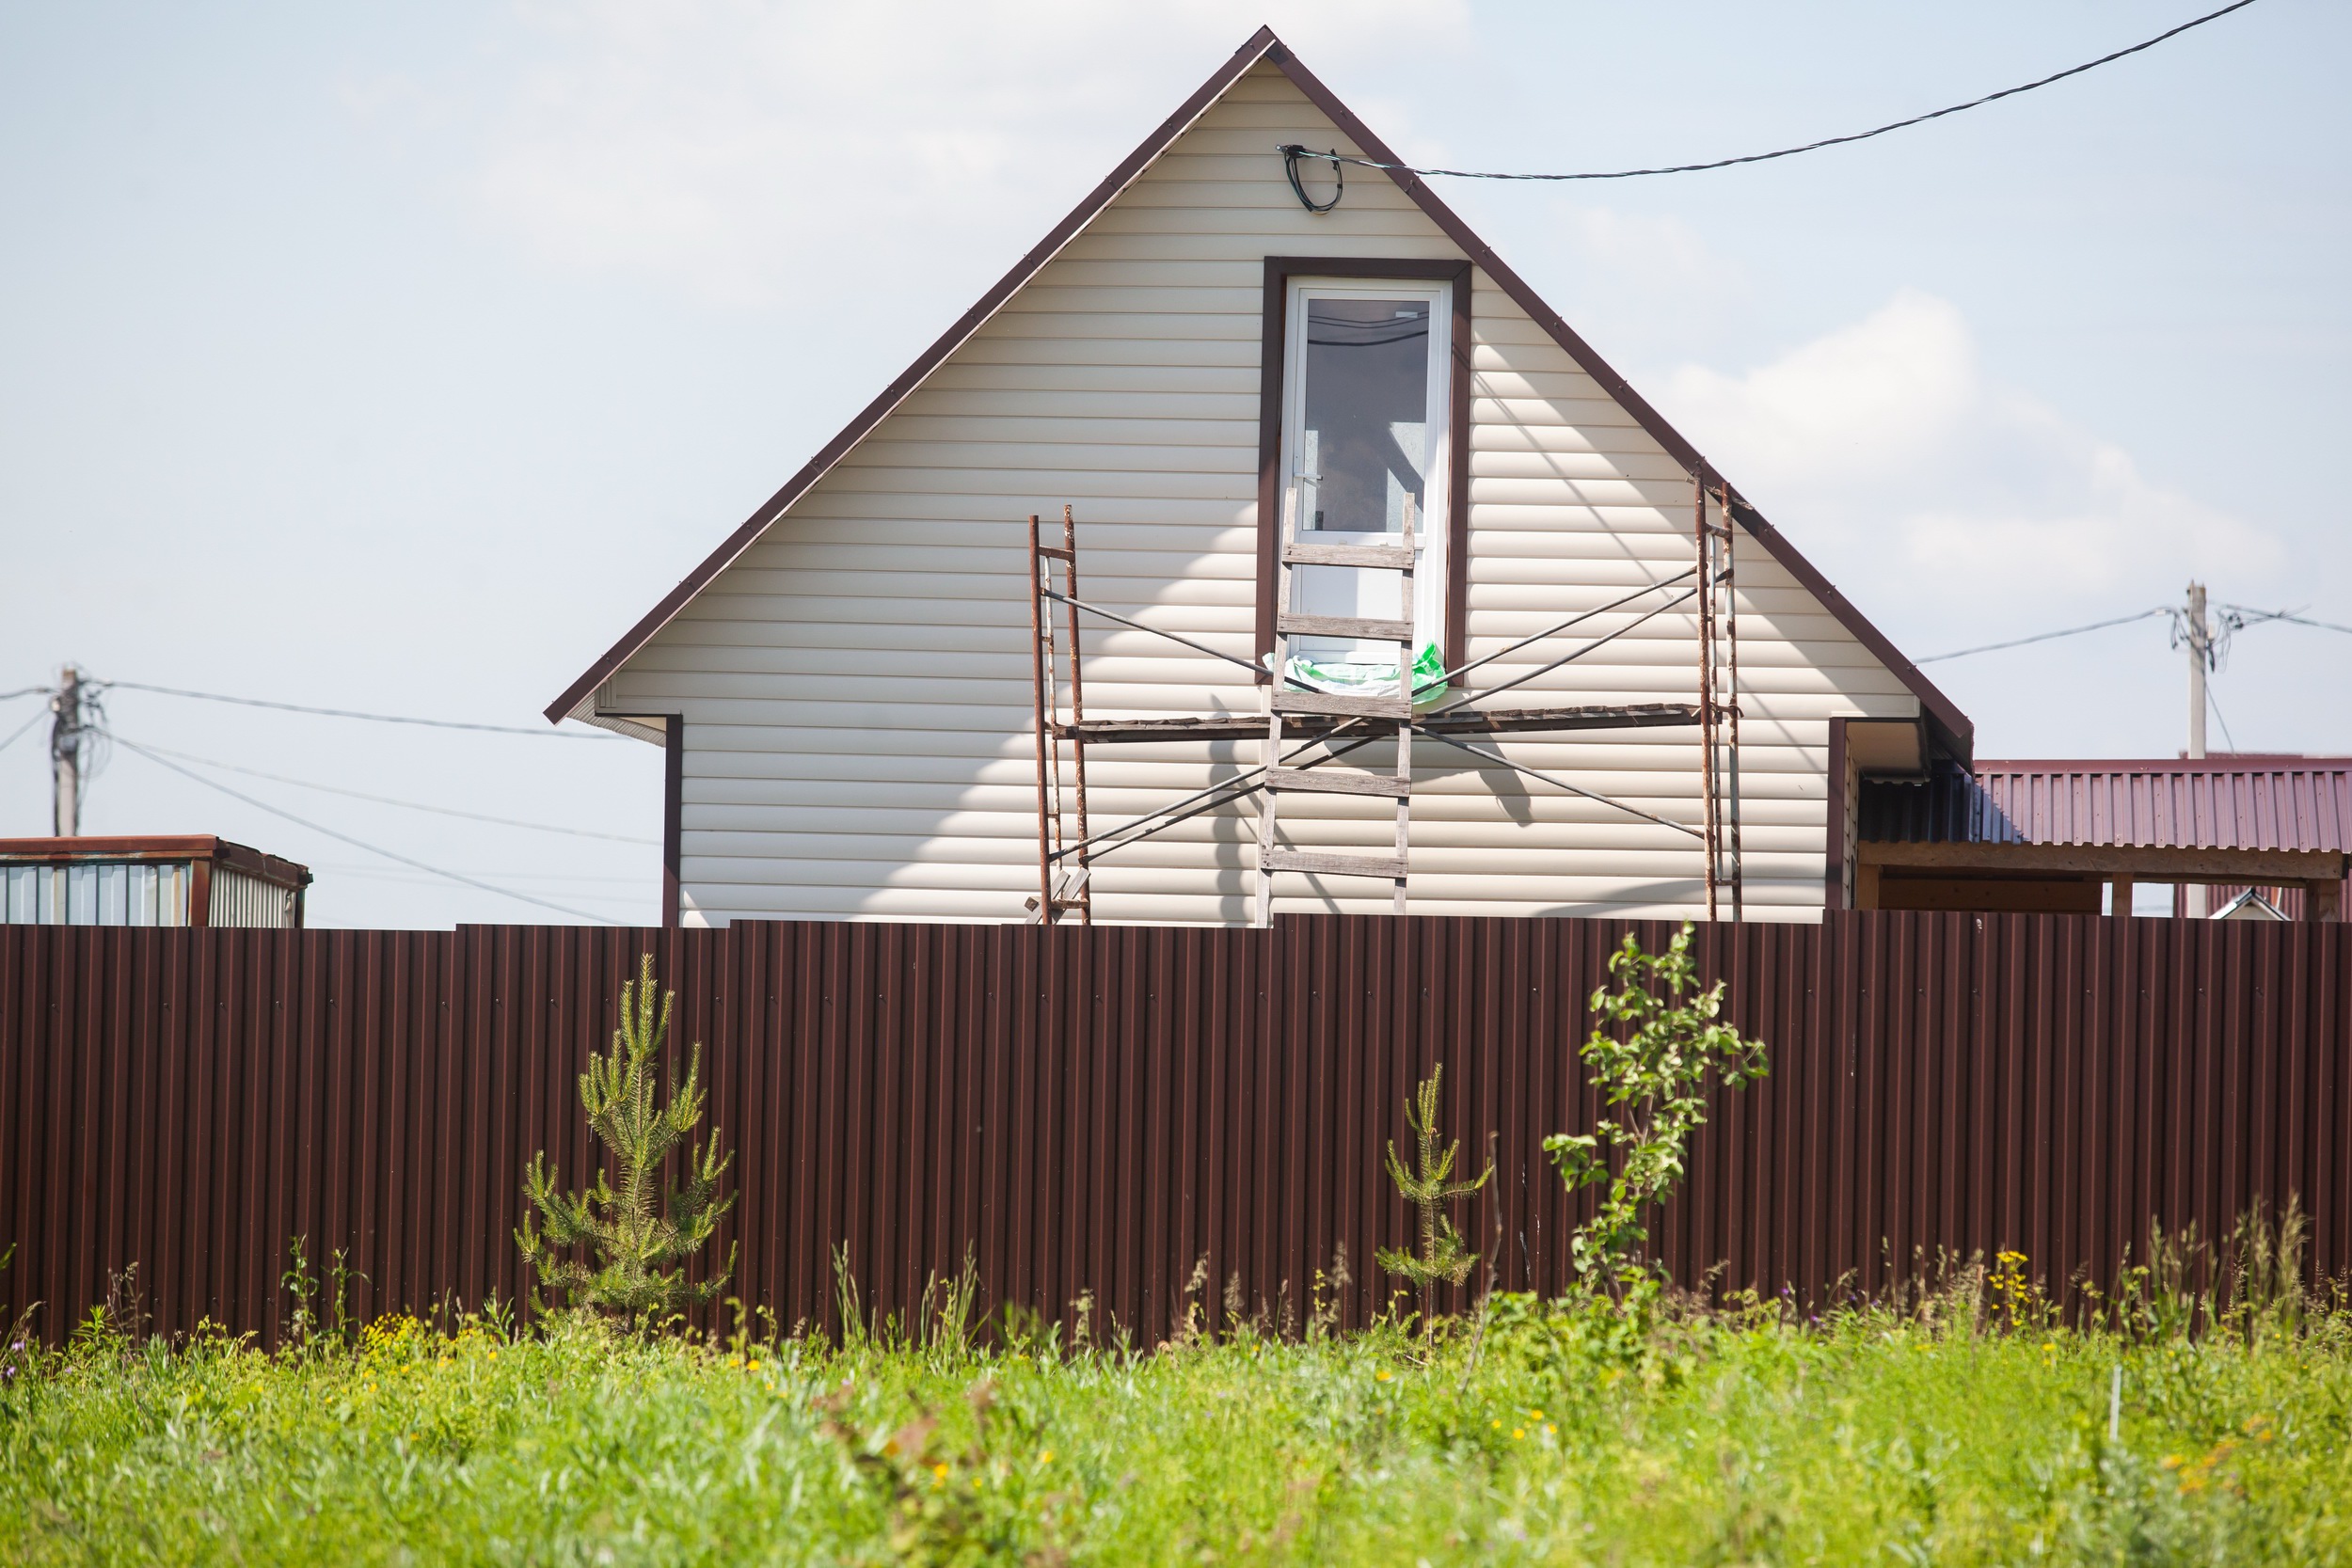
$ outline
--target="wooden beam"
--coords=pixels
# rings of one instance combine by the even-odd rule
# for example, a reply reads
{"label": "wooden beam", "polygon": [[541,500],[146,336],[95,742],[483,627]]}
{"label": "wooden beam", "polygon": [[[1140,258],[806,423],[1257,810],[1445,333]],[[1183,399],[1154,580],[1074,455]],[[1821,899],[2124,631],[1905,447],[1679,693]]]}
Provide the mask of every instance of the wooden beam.
{"label": "wooden beam", "polygon": [[1858,859],[1861,864],[1891,868],[1963,869],[2028,873],[2042,872],[2086,873],[2105,877],[2128,876],[2139,880],[2178,883],[2236,883],[2267,884],[2301,880],[2340,880],[2345,876],[2347,856],[2340,851],[2264,850],[2121,846],[1909,843],[1866,841],[1859,846]]}
{"label": "wooden beam", "polygon": [[1876,908],[1885,910],[2098,913],[2100,905],[2101,883],[2091,879],[2011,879],[1963,876],[1889,876],[1878,884]]}
{"label": "wooden beam", "polygon": [[1283,560],[1288,564],[1325,565],[1408,571],[1412,564],[1413,551],[1395,546],[1361,546],[1317,544],[1291,544],[1284,547]]}
{"label": "wooden beam", "polygon": [[[1422,715],[1414,721],[1416,729],[1430,736],[1515,733],[1561,733],[1583,730],[1688,726],[1697,723],[1697,708],[1692,704],[1648,704],[1488,710],[1465,707]],[[1056,725],[1057,734],[1081,736],[1089,742],[1174,740],[1260,739],[1264,736],[1265,720],[1255,716],[1220,715],[1175,718],[1089,720],[1079,725]],[[1303,738],[1332,727],[1337,721],[1329,716],[1305,715],[1285,728]]]}
{"label": "wooden beam", "polygon": [[1303,714],[1403,719],[1410,718],[1410,700],[1398,694],[1375,696],[1281,689],[1272,694],[1273,710],[1283,715]]}
{"label": "wooden beam", "polygon": [[1262,851],[1262,865],[1268,870],[1349,875],[1391,879],[1406,876],[1406,863],[1403,857],[1382,857],[1290,849],[1275,847]]}
{"label": "wooden beam", "polygon": [[1408,621],[1337,616],[1299,612],[1285,612],[1278,615],[1278,629],[1289,633],[1404,642],[1411,641],[1414,635],[1413,624]]}
{"label": "wooden beam", "polygon": [[1410,794],[1409,782],[1383,775],[1359,772],[1275,768],[1267,771],[1263,782],[1267,788],[1404,799]]}

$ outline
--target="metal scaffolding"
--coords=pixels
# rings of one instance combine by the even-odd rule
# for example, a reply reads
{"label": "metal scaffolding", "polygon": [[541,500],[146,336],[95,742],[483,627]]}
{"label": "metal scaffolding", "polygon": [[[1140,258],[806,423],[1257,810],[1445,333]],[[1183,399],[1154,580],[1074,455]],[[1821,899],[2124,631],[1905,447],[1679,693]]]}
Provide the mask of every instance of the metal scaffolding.
{"label": "metal scaffolding", "polygon": [[[1505,681],[1413,711],[1409,650],[1400,654],[1397,695],[1333,696],[1291,678],[1281,657],[1267,668],[1080,597],[1073,510],[1064,507],[1059,545],[1048,544],[1040,516],[1028,518],[1039,888],[1026,902],[1032,923],[1091,923],[1094,861],[1198,816],[1262,796],[1255,923],[1268,923],[1272,874],[1285,868],[1393,879],[1399,913],[1408,876],[1405,840],[1413,740],[1432,741],[1701,842],[1708,917],[1716,920],[1726,885],[1733,920],[1742,918],[1736,583],[1730,492],[1693,476],[1693,565],[1448,671],[1432,685],[1445,690],[1477,669],[1621,611],[1630,618]],[[1081,673],[1081,612],[1244,668],[1270,683],[1264,713],[1107,720],[1086,718]],[[1477,736],[1694,725],[1700,730],[1702,824],[1696,828],[1614,799],[1475,743]],[[1686,605],[1692,607],[1698,632],[1697,702],[1494,708],[1481,703],[1546,675]],[[1087,801],[1087,748],[1105,743],[1255,738],[1266,743],[1262,762],[1100,832],[1091,829]],[[1269,788],[1380,796],[1397,800],[1398,842],[1393,858],[1284,850],[1273,843]],[[1327,766],[1393,736],[1398,752],[1393,772],[1378,774]],[[1289,632],[1327,633],[1328,618],[1291,614],[1285,595],[1278,605],[1278,656]],[[1283,571],[1352,547],[1294,544],[1286,525],[1279,558]],[[1327,563],[1396,568],[1376,546],[1356,546],[1366,559]],[[1386,623],[1351,623],[1342,631],[1385,638],[1396,629]]]}

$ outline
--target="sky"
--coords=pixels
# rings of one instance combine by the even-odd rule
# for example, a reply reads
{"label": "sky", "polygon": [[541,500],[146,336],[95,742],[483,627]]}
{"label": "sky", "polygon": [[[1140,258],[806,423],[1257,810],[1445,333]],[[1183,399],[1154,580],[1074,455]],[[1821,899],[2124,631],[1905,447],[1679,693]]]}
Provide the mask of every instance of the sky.
{"label": "sky", "polygon": [[[1981,0],[1974,6],[1391,0],[1090,5],[1069,0],[438,4],[0,4],[0,691],[49,683],[68,661],[101,679],[525,730],[438,731],[108,689],[112,747],[87,792],[87,833],[216,832],[310,864],[312,924],[387,927],[657,916],[661,768],[653,748],[544,724],[539,711],[963,309],[1263,21],[1407,158],[1489,169],[1601,169],[1729,156],[1863,129],[2079,64],[2213,8],[2202,0]],[[2316,0],[2268,0],[2075,81],[1864,144],[1712,174],[1560,186],[1444,182],[1444,197],[1915,658],[2177,603],[2193,577],[2224,602],[2352,624],[2352,532],[2337,457],[2352,403],[2352,97],[2340,90],[2352,9]],[[1980,757],[2173,755],[2185,741],[2185,663],[2156,617],[2079,638],[1926,666],[1976,722]],[[2272,622],[2235,636],[2214,685],[2214,749],[2352,752],[2352,636]],[[49,832],[47,760],[40,723],[0,750],[0,836]],[[0,738],[40,707],[0,699]]]}

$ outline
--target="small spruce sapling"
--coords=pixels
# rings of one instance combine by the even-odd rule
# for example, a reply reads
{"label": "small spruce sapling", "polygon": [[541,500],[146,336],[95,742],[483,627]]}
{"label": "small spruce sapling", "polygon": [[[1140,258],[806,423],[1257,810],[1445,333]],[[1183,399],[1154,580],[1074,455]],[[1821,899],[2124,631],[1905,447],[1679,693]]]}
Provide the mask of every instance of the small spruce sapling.
{"label": "small spruce sapling", "polygon": [[[535,1231],[529,1214],[516,1236],[526,1263],[574,1303],[622,1313],[640,1325],[686,1306],[714,1300],[732,1272],[734,1254],[715,1275],[698,1284],[686,1281],[681,1263],[705,1244],[733,1199],[718,1197],[718,1182],[733,1157],[721,1155],[715,1127],[707,1146],[691,1147],[684,1184],[663,1183],[662,1162],[701,1119],[704,1107],[696,1043],[682,1085],[672,1072],[669,1104],[654,1104],[654,1063],[668,1031],[675,994],[663,991],[657,1010],[652,955],[645,954],[637,985],[623,984],[612,1052],[593,1055],[578,1085],[592,1132],[612,1153],[621,1180],[616,1190],[599,1170],[595,1187],[577,1195],[558,1192],[542,1150],[526,1170],[525,1193],[545,1225]],[[564,1254],[583,1245],[596,1255],[594,1265]]]}
{"label": "small spruce sapling", "polygon": [[1451,1180],[1460,1148],[1458,1140],[1438,1149],[1438,1105],[1442,1065],[1419,1085],[1415,1098],[1406,1105],[1406,1120],[1417,1140],[1417,1172],[1408,1172],[1398,1157],[1392,1140],[1387,1147],[1386,1166],[1400,1195],[1420,1211],[1418,1253],[1400,1249],[1380,1248],[1375,1256],[1381,1268],[1411,1282],[1422,1297],[1424,1327],[1432,1325],[1432,1294],[1438,1284],[1459,1286],[1478,1262],[1479,1253],[1467,1247],[1446,1212],[1449,1203],[1480,1191],[1495,1173],[1491,1164],[1473,1180],[1460,1181]]}
{"label": "small spruce sapling", "polygon": [[[1645,1212],[1667,1197],[1683,1175],[1690,1134],[1706,1121],[1705,1089],[1710,1072],[1736,1088],[1767,1075],[1766,1048],[1718,1019],[1724,987],[1721,980],[1685,1001],[1684,992],[1697,990],[1697,967],[1689,953],[1693,928],[1686,922],[1663,955],[1647,955],[1630,933],[1608,962],[1618,990],[1597,989],[1589,1005],[1600,1021],[1580,1050],[1594,1086],[1602,1091],[1605,1113],[1592,1133],[1549,1135],[1543,1144],[1570,1191],[1605,1186],[1595,1219],[1576,1227],[1571,1239],[1572,1262],[1581,1279],[1623,1301],[1629,1290],[1650,1277],[1639,1255],[1648,1238]],[[1610,1024],[1619,1025],[1623,1039],[1609,1033]]]}

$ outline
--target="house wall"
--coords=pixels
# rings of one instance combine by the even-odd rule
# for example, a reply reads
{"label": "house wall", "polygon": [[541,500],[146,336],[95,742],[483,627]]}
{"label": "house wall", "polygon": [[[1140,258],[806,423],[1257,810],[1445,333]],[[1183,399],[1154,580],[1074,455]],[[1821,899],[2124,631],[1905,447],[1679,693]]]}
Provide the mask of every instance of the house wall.
{"label": "house wall", "polygon": [[[1289,191],[1275,145],[1351,146],[1277,69],[1256,68],[606,685],[600,710],[684,715],[680,903],[687,925],[759,917],[1019,920],[1037,882],[1024,519],[1075,507],[1083,596],[1247,657],[1251,655],[1263,261],[1267,254],[1456,258],[1462,253],[1391,182],[1359,168],[1335,213],[1309,214]],[[1689,477],[1483,273],[1475,278],[1468,633],[1471,657],[1691,565]],[[1703,906],[1697,842],[1430,743],[1415,760],[1411,908],[1429,913],[1679,915]],[[1751,539],[1738,555],[1747,907],[1755,917],[1815,918],[1822,898],[1827,724],[1832,716],[1909,717],[1912,693]],[[1253,884],[1254,811],[1246,805],[1200,817],[1097,864],[1094,912],[1113,921],[1246,922]],[[1248,673],[1147,635],[1094,621],[1086,631],[1089,716],[1261,711]],[[1654,730],[1498,741],[1511,756],[1673,819],[1699,820],[1696,732]],[[1500,700],[1510,705],[1692,700],[1695,626],[1667,616]],[[1258,742],[1095,747],[1089,760],[1089,802],[1099,830],[1259,761]],[[1391,834],[1387,801],[1286,796],[1285,840],[1302,847],[1382,851]],[[1389,883],[1283,875],[1277,910],[1385,912]],[[1479,674],[1500,682],[1567,649],[1542,643]],[[1356,757],[1385,769],[1385,745]]]}

